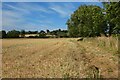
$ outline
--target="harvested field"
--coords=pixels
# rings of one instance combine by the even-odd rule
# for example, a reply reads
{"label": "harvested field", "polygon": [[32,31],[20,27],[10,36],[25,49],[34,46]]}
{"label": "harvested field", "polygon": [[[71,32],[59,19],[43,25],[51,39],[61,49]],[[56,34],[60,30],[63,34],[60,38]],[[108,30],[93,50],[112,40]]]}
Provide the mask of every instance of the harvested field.
{"label": "harvested field", "polygon": [[105,39],[107,38],[98,38],[92,39],[94,38],[86,39],[82,40],[84,41],[77,41],[77,38],[62,38],[60,39],[3,39],[2,42],[2,77],[5,78],[65,78],[69,77],[76,78],[88,78],[92,77],[111,78],[117,78],[118,76],[118,65],[117,46],[117,39],[115,39],[109,38],[110,43]]}

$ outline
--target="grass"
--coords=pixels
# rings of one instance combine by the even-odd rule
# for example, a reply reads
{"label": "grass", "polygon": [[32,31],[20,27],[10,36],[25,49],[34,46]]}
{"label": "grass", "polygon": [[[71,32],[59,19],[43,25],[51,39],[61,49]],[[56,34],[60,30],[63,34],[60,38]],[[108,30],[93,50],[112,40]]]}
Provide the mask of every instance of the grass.
{"label": "grass", "polygon": [[94,70],[89,68],[89,67],[93,65],[99,68],[101,72],[100,71],[100,75],[105,78],[117,77],[117,70],[119,69],[115,68],[118,66],[117,63],[116,53],[117,49],[117,39],[112,37],[108,38],[102,37],[98,38],[86,38],[82,41],[77,41],[77,38],[73,38],[51,39],[4,39],[2,40],[3,48],[3,53],[2,51],[3,59],[3,78],[20,78],[18,77],[27,78],[42,78],[40,77],[47,78],[57,78],[61,77],[66,79],[67,78],[89,78],[94,72]]}
{"label": "grass", "polygon": [[85,41],[92,45],[101,49],[105,51],[111,52],[115,54],[117,53],[118,49],[118,38],[116,37],[106,37],[108,38],[104,37],[100,37],[98,38],[87,38]]}

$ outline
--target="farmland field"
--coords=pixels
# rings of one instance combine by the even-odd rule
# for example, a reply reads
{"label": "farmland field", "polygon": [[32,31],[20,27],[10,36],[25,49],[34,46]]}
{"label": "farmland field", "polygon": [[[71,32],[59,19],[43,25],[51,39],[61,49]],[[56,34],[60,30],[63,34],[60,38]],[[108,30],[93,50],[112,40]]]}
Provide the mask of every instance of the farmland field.
{"label": "farmland field", "polygon": [[68,38],[48,39],[3,39],[2,42],[2,77],[5,78],[33,78],[31,77],[38,78],[56,78],[77,77],[81,78],[92,77],[96,75],[97,77],[106,78],[117,78],[118,76],[118,70],[117,43],[117,39],[113,38],[106,38],[103,37],[99,38],[91,38],[87,39],[86,37],[83,41],[77,41],[77,38]]}

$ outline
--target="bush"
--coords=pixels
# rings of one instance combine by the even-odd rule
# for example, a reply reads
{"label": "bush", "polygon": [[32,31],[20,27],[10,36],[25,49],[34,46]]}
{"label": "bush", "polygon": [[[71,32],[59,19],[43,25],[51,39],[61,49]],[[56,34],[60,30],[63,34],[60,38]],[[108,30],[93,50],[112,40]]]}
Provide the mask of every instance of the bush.
{"label": "bush", "polygon": [[9,31],[7,34],[7,37],[10,38],[19,38],[19,36],[20,32],[15,30],[11,30],[13,31]]}

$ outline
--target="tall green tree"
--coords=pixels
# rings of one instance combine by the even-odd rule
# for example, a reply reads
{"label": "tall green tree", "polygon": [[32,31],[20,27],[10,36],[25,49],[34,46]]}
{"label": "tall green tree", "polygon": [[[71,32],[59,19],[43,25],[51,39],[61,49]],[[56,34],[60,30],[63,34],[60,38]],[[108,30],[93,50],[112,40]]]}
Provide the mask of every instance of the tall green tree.
{"label": "tall green tree", "polygon": [[109,36],[111,36],[111,34],[115,33],[113,34],[117,34],[120,33],[120,1],[118,2],[111,2],[105,3],[104,1],[103,5],[104,3],[104,9],[106,13],[105,18],[107,22],[108,26],[107,24]]}
{"label": "tall green tree", "polygon": [[68,33],[70,37],[77,37],[78,35],[78,27],[76,26],[74,26],[74,24],[72,20],[70,19],[69,19],[66,24],[68,25]]}
{"label": "tall green tree", "polygon": [[93,5],[85,6],[87,5],[83,5],[79,7],[71,16],[71,17],[67,22],[69,35],[73,37],[77,37],[82,36],[80,37],[85,37],[89,36],[90,37],[99,36],[101,35],[99,34],[103,32],[102,28],[104,21],[104,14],[102,13],[102,9],[98,6]]}

